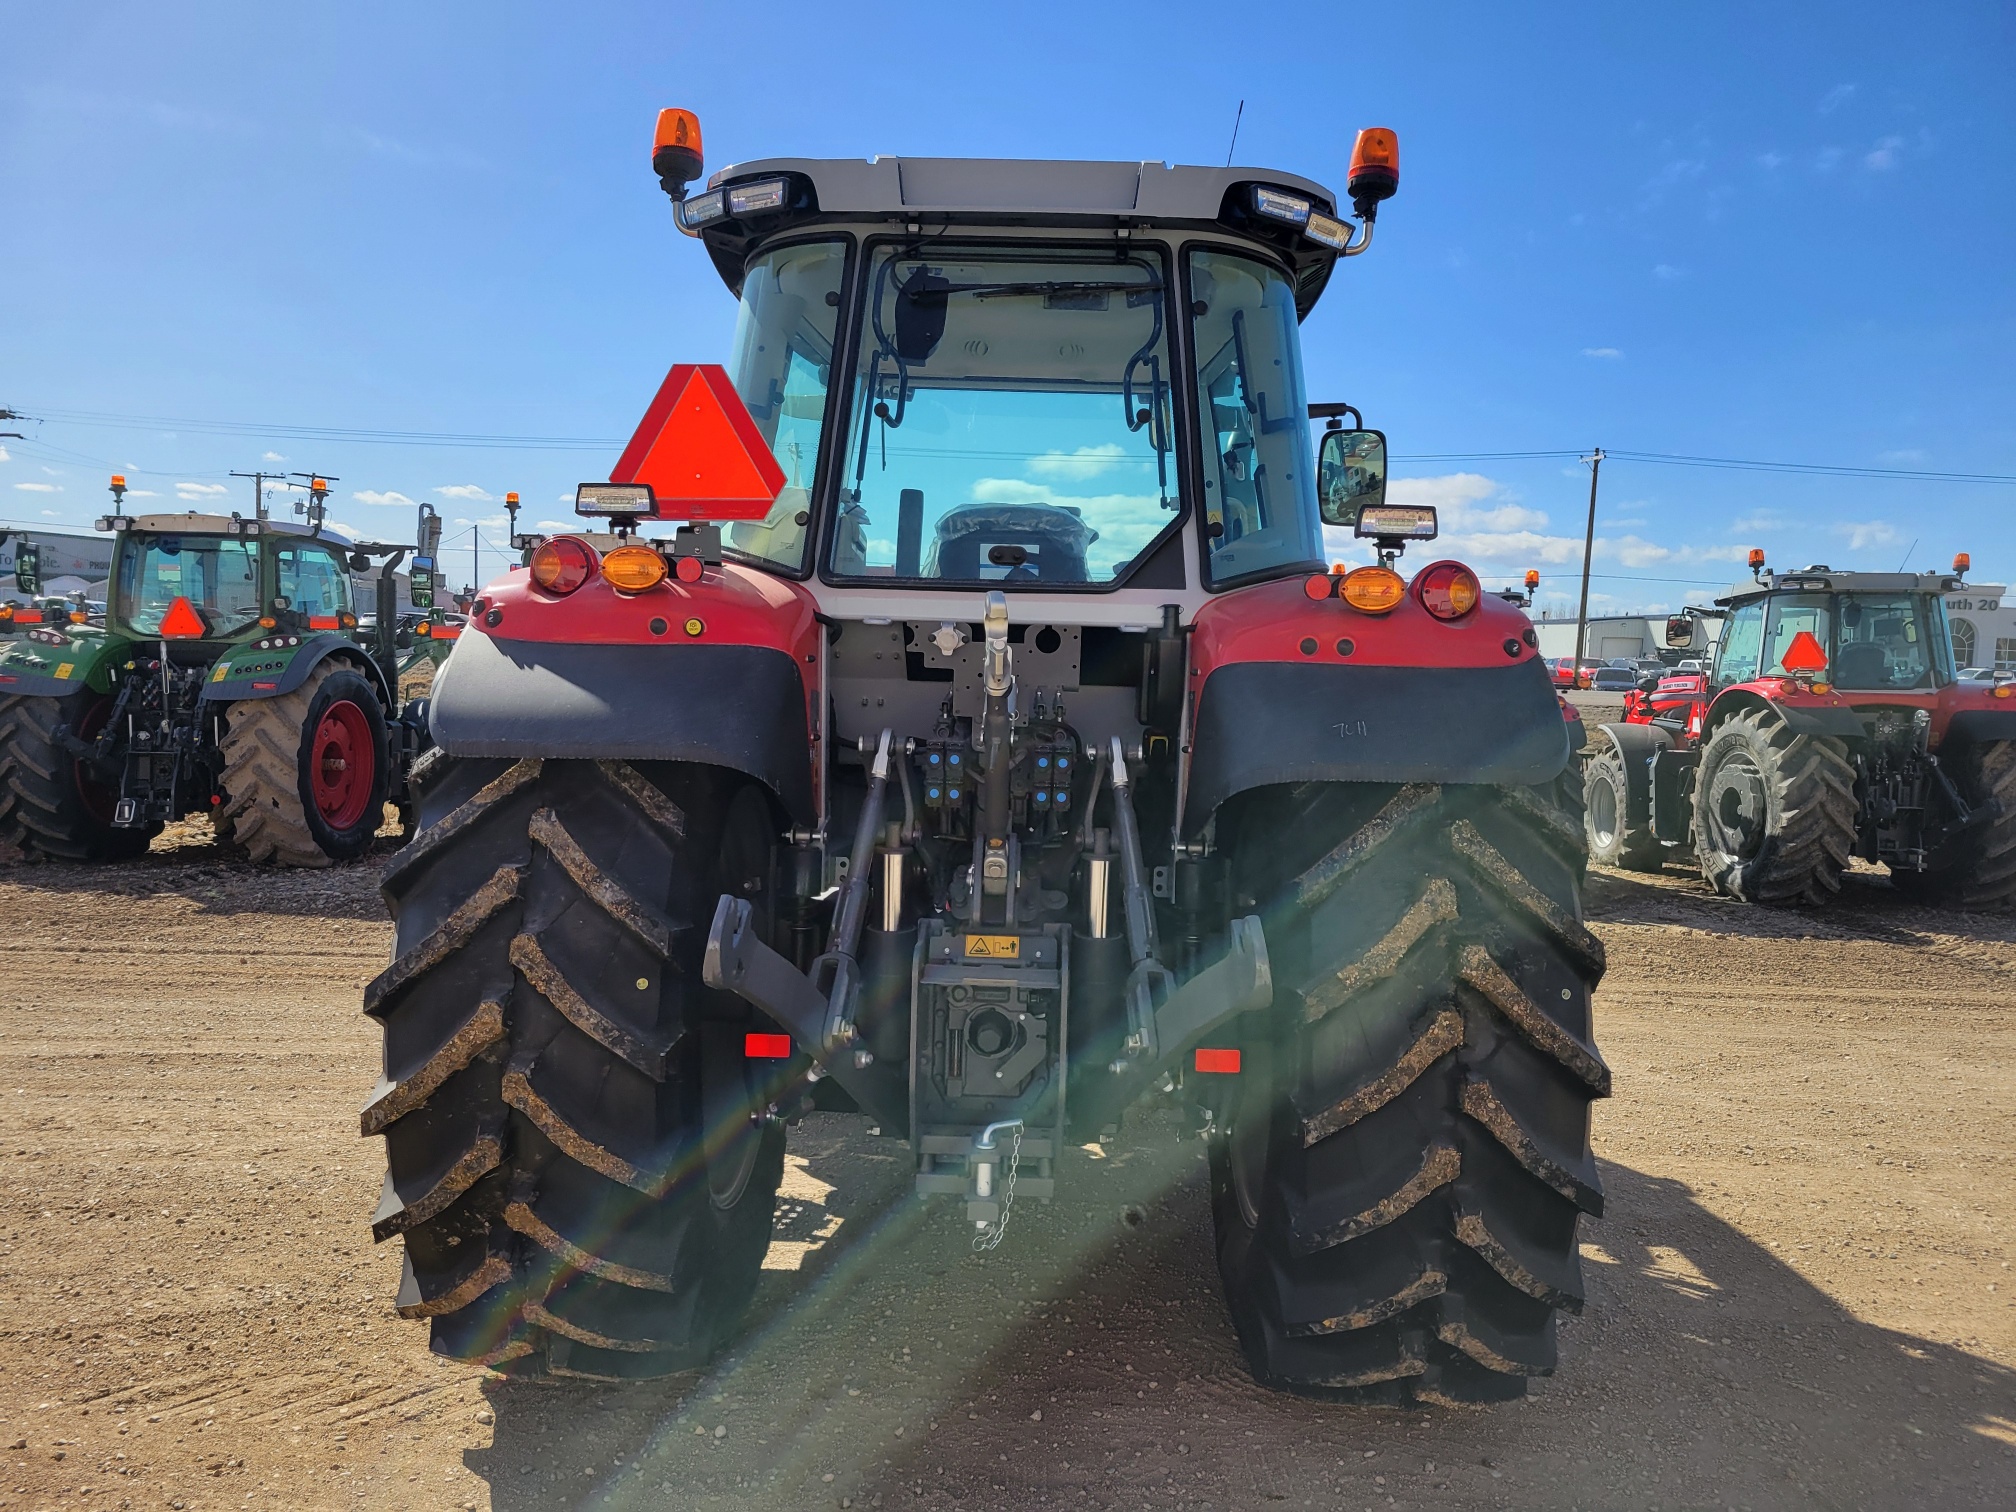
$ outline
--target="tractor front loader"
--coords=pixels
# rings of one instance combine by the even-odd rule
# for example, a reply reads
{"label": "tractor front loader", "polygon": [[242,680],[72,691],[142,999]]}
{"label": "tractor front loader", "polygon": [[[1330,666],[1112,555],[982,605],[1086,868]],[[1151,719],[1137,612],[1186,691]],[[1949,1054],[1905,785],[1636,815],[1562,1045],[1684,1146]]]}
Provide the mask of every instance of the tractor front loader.
{"label": "tractor front loader", "polygon": [[[679,111],[663,117],[653,166],[741,307],[730,367],[674,367],[609,481],[578,490],[590,528],[530,542],[527,564],[484,588],[436,684],[415,840],[386,872],[395,957],[364,999],[384,1031],[384,1077],[361,1117],[389,1164],[373,1233],[405,1243],[400,1312],[430,1321],[435,1351],[514,1372],[631,1379],[694,1367],[733,1334],[768,1244],[786,1124],[810,1107],[857,1111],[908,1151],[919,1194],[962,1203],[976,1246],[1014,1245],[1017,1227],[1144,1094],[1179,1099],[1208,1138],[1218,1265],[1254,1373],[1284,1389],[1408,1399],[1499,1401],[1555,1367],[1555,1315],[1582,1305],[1577,1225],[1603,1207],[1587,1109],[1611,1084],[1589,1017],[1604,950],[1581,921],[1582,817],[1570,732],[1524,615],[1453,560],[1397,569],[1437,533],[1434,510],[1385,503],[1385,441],[1347,406],[1307,403],[1298,328],[1398,181],[1392,133],[1361,133],[1349,186],[1355,226],[1322,185],[1272,170],[1075,162],[769,160],[723,170],[699,193],[699,126]],[[1325,526],[1355,535],[1373,561],[1349,571],[1327,564]]]}
{"label": "tractor front loader", "polygon": [[[76,860],[120,859],[141,853],[165,824],[193,813],[211,813],[221,837],[254,860],[313,867],[362,855],[383,823],[385,802],[406,803],[406,772],[426,743],[424,704],[400,705],[395,569],[411,547],[339,542],[322,534],[323,481],[315,479],[307,527],[255,515],[107,515],[97,523],[118,540],[104,620],[16,611],[0,631],[0,842],[25,855]],[[376,631],[366,645],[352,598],[351,573],[380,562]],[[124,479],[113,478],[114,504],[123,504]]]}

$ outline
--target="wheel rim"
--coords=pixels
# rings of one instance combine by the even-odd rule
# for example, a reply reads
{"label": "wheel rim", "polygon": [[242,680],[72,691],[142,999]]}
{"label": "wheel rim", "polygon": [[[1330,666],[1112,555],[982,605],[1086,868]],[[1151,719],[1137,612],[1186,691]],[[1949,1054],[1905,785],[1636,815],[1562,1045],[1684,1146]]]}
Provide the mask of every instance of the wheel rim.
{"label": "wheel rim", "polygon": [[1732,752],[1716,768],[1709,779],[1701,814],[1711,843],[1722,853],[1745,860],[1757,853],[1765,836],[1768,814],[1768,803],[1764,777],[1756,762],[1746,752]]}
{"label": "wheel rim", "polygon": [[333,830],[350,830],[363,819],[374,787],[376,758],[369,721],[359,706],[348,699],[331,703],[321,717],[312,736],[310,754],[311,785],[317,812]]}
{"label": "wheel rim", "polygon": [[1589,818],[1593,835],[1598,846],[1608,848],[1614,843],[1619,826],[1618,820],[1620,806],[1615,788],[1607,773],[1591,784],[1587,797]]}

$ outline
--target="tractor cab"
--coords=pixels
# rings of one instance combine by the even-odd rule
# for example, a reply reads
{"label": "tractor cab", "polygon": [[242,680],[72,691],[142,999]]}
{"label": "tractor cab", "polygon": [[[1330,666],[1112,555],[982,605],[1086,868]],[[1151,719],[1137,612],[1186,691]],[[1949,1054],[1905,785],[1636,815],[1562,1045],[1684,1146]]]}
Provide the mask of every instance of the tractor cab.
{"label": "tractor cab", "polygon": [[1956,681],[1942,597],[1961,581],[1953,574],[1840,573],[1821,565],[1740,584],[1718,602],[1728,611],[1711,681],[1716,690],[1762,678],[1803,678],[1850,695],[1912,695],[1925,702]]}
{"label": "tractor cab", "polygon": [[353,630],[358,622],[345,546],[290,523],[194,514],[112,517],[107,523],[119,536],[106,619],[110,632],[137,640],[204,644],[202,659],[214,658],[218,644],[259,638],[261,634]]}

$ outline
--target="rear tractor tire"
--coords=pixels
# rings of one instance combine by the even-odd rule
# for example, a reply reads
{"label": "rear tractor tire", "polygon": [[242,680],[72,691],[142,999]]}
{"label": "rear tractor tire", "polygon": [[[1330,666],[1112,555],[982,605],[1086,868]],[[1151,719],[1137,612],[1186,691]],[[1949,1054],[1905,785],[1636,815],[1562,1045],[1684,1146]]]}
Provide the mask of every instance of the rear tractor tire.
{"label": "rear tractor tire", "polygon": [[1627,774],[1622,753],[1606,740],[1584,770],[1588,859],[1595,864],[1643,872],[1657,872],[1662,869],[1664,850],[1647,823],[1633,823],[1629,816]]}
{"label": "rear tractor tire", "polygon": [[1933,865],[1923,872],[1892,871],[1893,882],[1901,893],[1920,901],[1975,910],[2016,908],[2016,741],[1993,741],[1972,747],[1954,766],[1952,774],[1970,806],[1998,805],[1997,814],[1932,858]]}
{"label": "rear tractor tire", "polygon": [[744,1056],[750,1012],[738,999],[703,988],[698,972],[707,926],[720,892],[764,896],[775,824],[766,793],[724,769],[671,763],[456,759],[433,753],[416,770],[421,831],[387,869],[383,890],[396,924],[395,961],[366,989],[365,1008],[384,1028],[384,1078],[361,1116],[362,1133],[385,1137],[388,1171],[373,1237],[404,1236],[400,1314],[430,1320],[434,1352],[513,1371],[611,1379],[653,1378],[699,1366],[730,1337],[756,1288],[783,1169],[783,1128],[767,1111],[776,1094]]}
{"label": "rear tractor tire", "polygon": [[1302,1394],[1394,1401],[1487,1402],[1517,1397],[1556,1364],[1555,1315],[1583,1304],[1577,1233],[1581,1214],[1601,1215],[1603,1190],[1589,1143],[1589,1102],[1610,1092],[1610,1072],[1590,1041],[1590,995],[1604,968],[1603,946],[1582,924],[1583,830],[1578,806],[1558,783],[1537,789],[1336,784],[1274,789],[1244,806],[1219,833],[1232,858],[1235,894],[1263,905],[1277,994],[1263,1043],[1252,1042],[1210,1148],[1218,1260],[1234,1322],[1256,1377]]}
{"label": "rear tractor tire", "polygon": [[1760,707],[1735,713],[1716,726],[1704,744],[1697,774],[1695,828],[1700,873],[1720,893],[1746,902],[1784,905],[1825,903],[1838,892],[1856,842],[1859,807],[1854,794],[1855,771],[1844,742],[1832,737],[1794,733],[1770,708]]}
{"label": "rear tractor tire", "polygon": [[58,742],[62,733],[86,740],[96,737],[113,708],[113,695],[81,690],[65,697],[14,697],[0,700],[0,845],[23,856],[80,861],[124,860],[143,854],[160,826],[113,828],[112,819],[118,793],[97,780],[84,763]]}
{"label": "rear tractor tire", "polygon": [[221,837],[243,848],[250,860],[311,868],[361,857],[382,825],[388,784],[386,723],[375,688],[355,667],[334,658],[320,663],[294,692],[268,699],[240,701],[229,706],[223,748],[222,803],[215,815]]}

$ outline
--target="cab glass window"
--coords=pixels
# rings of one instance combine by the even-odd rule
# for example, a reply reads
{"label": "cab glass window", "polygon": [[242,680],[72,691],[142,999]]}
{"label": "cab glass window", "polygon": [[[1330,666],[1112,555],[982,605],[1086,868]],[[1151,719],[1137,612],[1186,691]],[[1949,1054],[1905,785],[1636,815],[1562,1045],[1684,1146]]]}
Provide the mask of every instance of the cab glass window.
{"label": "cab glass window", "polygon": [[1932,686],[1931,638],[1925,633],[1914,599],[1908,595],[1844,595],[1839,605],[1839,644],[1833,659],[1833,679],[1840,688],[1861,690],[1924,688]]}
{"label": "cab glass window", "polygon": [[736,521],[727,526],[724,543],[732,552],[794,570],[802,568],[809,523],[810,496],[824,425],[846,263],[846,245],[838,241],[785,246],[754,261],[745,275],[730,364],[734,384],[785,475],[785,483],[767,516],[759,521]]}
{"label": "cab glass window", "polygon": [[1757,676],[1763,639],[1764,604],[1760,601],[1742,605],[1730,611],[1716,655],[1714,682],[1719,686],[1727,686],[1752,680]]}
{"label": "cab glass window", "polygon": [[1766,643],[1761,662],[1762,676],[1781,676],[1789,674],[1784,659],[1791,647],[1802,633],[1810,636],[1824,657],[1828,655],[1830,627],[1830,599],[1825,594],[1776,597],[1770,600]]}
{"label": "cab glass window", "polygon": [[278,573],[278,594],[288,600],[291,612],[310,619],[334,617],[351,610],[350,583],[346,567],[325,548],[302,544],[282,544],[277,549]]}
{"label": "cab glass window", "polygon": [[1171,524],[1180,502],[1173,451],[1166,273],[1154,252],[946,247],[921,256],[904,249],[881,248],[870,264],[839,511],[828,566],[834,577],[998,584],[1005,587],[1104,586],[1117,580]]}
{"label": "cab glass window", "polygon": [[1220,581],[1321,562],[1323,553],[1309,440],[1294,294],[1285,275],[1270,265],[1228,253],[1198,251],[1190,256],[1189,274],[1202,457],[1204,527],[1212,579]]}
{"label": "cab glass window", "polygon": [[132,632],[146,636],[158,633],[162,620],[177,598],[185,598],[204,620],[208,635],[226,636],[253,624],[260,615],[256,544],[235,538],[172,536],[129,538],[122,541],[118,572],[119,609]]}

